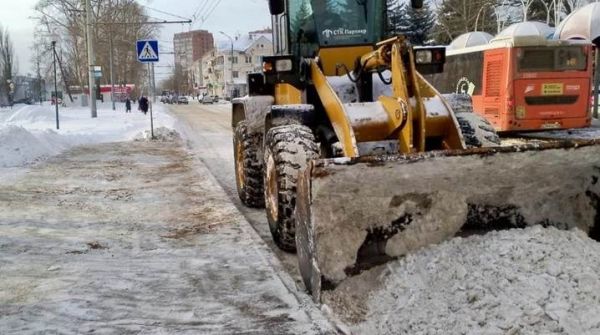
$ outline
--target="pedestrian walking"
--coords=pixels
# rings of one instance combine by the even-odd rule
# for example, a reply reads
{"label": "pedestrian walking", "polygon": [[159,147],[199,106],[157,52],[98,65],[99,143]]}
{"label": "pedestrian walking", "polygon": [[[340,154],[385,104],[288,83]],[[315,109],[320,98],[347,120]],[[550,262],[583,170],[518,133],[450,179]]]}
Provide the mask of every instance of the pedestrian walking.
{"label": "pedestrian walking", "polygon": [[131,101],[129,97],[127,97],[125,102],[126,112],[127,113],[131,113]]}
{"label": "pedestrian walking", "polygon": [[145,96],[141,96],[138,103],[139,107],[140,110],[145,114],[147,114],[149,106],[149,102],[147,98]]}

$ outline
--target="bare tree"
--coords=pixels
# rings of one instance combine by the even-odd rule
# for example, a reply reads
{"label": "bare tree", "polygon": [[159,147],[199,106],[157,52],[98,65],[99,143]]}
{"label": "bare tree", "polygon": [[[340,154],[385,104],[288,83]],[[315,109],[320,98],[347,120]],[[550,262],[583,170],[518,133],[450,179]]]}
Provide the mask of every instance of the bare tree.
{"label": "bare tree", "polygon": [[3,28],[0,24],[0,91],[3,97],[8,100],[8,104],[12,104],[12,99],[10,86],[17,69],[16,68],[16,60],[14,54],[14,50],[8,29],[9,28]]}
{"label": "bare tree", "polygon": [[562,19],[574,11],[591,2],[591,0],[510,0],[509,2],[514,8],[518,8],[522,13],[522,21],[532,20],[537,21],[544,21],[550,25],[558,26]]}
{"label": "bare tree", "polygon": [[[100,80],[101,84],[109,84],[109,47],[112,41],[114,64],[114,75],[115,83],[134,83],[139,84],[143,82],[143,66],[136,61],[134,46],[137,39],[149,38],[156,33],[154,26],[139,24],[148,20],[143,8],[134,0],[104,0],[92,2],[92,20],[95,24],[93,32],[96,52],[96,64],[102,67],[104,76]],[[48,33],[60,37],[58,46],[63,53],[66,80],[69,84],[84,87],[87,83],[88,70],[87,65],[85,10],[84,2],[80,0],[39,0],[35,8],[38,14],[38,22]]]}
{"label": "bare tree", "polygon": [[495,11],[496,0],[442,0],[437,7],[437,24],[435,28],[435,35],[437,43],[447,43],[461,34],[478,30],[495,33],[497,26]]}
{"label": "bare tree", "polygon": [[523,20],[524,22],[528,20],[528,16],[530,8],[536,0],[520,0],[518,1],[522,4],[521,5],[523,16]]}
{"label": "bare tree", "polygon": [[30,61],[33,66],[34,71],[36,76],[36,84],[34,88],[34,98],[39,99],[40,103],[44,95],[44,83],[47,78],[48,80],[47,70],[43,70],[49,65],[49,60],[44,56],[48,51],[48,47],[45,40],[43,35],[40,29],[36,29],[34,33],[34,41],[31,47],[31,56]]}

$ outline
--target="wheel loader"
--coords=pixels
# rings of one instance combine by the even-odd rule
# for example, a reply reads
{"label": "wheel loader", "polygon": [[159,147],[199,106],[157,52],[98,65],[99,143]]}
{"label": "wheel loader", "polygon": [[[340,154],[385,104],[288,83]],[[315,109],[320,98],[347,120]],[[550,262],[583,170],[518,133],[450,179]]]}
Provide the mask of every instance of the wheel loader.
{"label": "wheel loader", "polygon": [[[368,268],[453,237],[467,227],[487,228],[522,227],[535,224],[552,225],[567,229],[576,227],[598,237],[598,209],[600,198],[600,148],[597,141],[568,141],[503,147],[491,124],[473,112],[470,97],[457,95],[442,96],[422,75],[442,72],[445,59],[444,48],[412,46],[403,36],[386,37],[386,0],[269,0],[273,26],[274,56],[264,57],[262,73],[248,75],[249,95],[232,101],[232,119],[236,181],[240,200],[250,207],[264,207],[274,242],[282,251],[297,252],[300,272],[307,289],[318,302],[322,290],[334,288],[345,279]],[[422,1],[412,1],[413,8],[422,6]]]}

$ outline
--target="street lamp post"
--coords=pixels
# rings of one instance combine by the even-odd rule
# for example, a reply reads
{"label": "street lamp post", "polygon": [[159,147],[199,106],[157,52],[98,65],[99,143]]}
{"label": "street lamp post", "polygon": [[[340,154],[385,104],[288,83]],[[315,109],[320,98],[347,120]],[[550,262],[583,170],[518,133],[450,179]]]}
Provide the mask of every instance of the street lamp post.
{"label": "street lamp post", "polygon": [[234,84],[233,75],[233,69],[234,49],[234,39],[222,31],[220,31],[220,33],[230,39],[231,45],[230,74],[231,79],[231,83],[229,89],[229,93],[230,99],[233,99],[233,88]]}
{"label": "street lamp post", "polygon": [[91,22],[91,9],[90,0],[85,0],[86,23],[87,33],[87,40],[88,62],[88,74],[89,78],[88,82],[90,95],[91,116],[93,119],[97,117],[96,95],[95,88],[95,75],[94,66],[95,60],[93,40],[93,31],[92,33],[93,26]]}
{"label": "street lamp post", "polygon": [[57,80],[56,59],[56,41],[51,42],[52,46],[53,60],[54,80],[54,92],[55,97],[54,99],[56,118],[56,128],[58,131],[59,127],[59,116],[58,101]]}

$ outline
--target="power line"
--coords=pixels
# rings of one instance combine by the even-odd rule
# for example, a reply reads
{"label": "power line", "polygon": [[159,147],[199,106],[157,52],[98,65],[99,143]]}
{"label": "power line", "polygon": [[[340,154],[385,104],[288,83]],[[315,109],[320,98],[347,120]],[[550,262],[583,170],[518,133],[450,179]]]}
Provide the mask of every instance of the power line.
{"label": "power line", "polygon": [[200,28],[207,20],[211,16],[218,6],[222,1],[223,0],[216,0],[213,7],[207,12],[207,15],[202,18],[202,22]]}
{"label": "power line", "polygon": [[191,20],[181,21],[171,21],[166,20],[162,21],[149,21],[129,22],[96,22],[95,24],[109,25],[113,24],[120,25],[146,25],[146,24],[150,25],[155,24],[176,24],[187,23],[191,23]]}
{"label": "power line", "polygon": [[150,10],[167,15],[182,19],[187,20],[189,20],[189,18],[181,16],[167,12],[160,10],[144,5],[141,5],[144,7]]}
{"label": "power line", "polygon": [[194,19],[193,22],[194,23],[196,22],[199,16],[198,15],[204,10],[206,6],[210,1],[211,0],[205,0],[204,2],[200,4],[194,13],[192,17]]}

